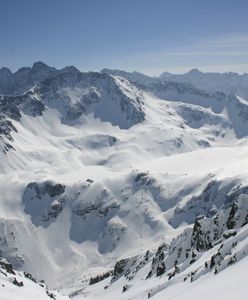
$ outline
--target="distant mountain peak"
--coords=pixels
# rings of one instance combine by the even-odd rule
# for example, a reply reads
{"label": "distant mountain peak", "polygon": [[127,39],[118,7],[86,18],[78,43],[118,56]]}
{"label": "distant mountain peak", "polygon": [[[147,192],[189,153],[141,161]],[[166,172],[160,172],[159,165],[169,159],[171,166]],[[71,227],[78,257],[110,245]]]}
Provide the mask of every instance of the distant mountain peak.
{"label": "distant mountain peak", "polygon": [[4,74],[2,75],[6,74],[7,75],[12,74],[11,70],[10,69],[6,67],[2,67],[1,69],[0,67],[0,74]]}
{"label": "distant mountain peak", "polygon": [[49,71],[58,71],[53,67],[51,67],[44,63],[40,61],[36,62],[35,62],[31,68],[31,73],[35,74],[37,73]]}
{"label": "distant mountain peak", "polygon": [[61,68],[61,72],[66,73],[80,73],[80,72],[76,67],[71,65],[72,66],[67,66],[62,69]]}
{"label": "distant mountain peak", "polygon": [[195,68],[191,69],[188,73],[189,74],[196,74],[197,75],[202,73],[199,69]]}
{"label": "distant mountain peak", "polygon": [[50,67],[48,65],[41,61],[36,61],[38,62],[34,62],[32,68],[37,68]]}

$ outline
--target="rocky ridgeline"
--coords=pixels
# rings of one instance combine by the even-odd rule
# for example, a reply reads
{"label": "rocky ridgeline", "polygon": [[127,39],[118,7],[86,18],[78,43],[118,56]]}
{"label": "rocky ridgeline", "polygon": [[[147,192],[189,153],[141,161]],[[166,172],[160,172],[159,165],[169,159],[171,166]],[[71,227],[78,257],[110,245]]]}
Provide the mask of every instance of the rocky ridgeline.
{"label": "rocky ridgeline", "polygon": [[0,93],[4,94],[0,98],[0,147],[4,153],[14,148],[12,132],[17,131],[11,120],[19,121],[23,113],[34,117],[42,115],[47,108],[55,109],[60,113],[62,123],[73,126],[81,122],[84,117],[90,114],[104,122],[108,122],[123,129],[128,129],[134,125],[143,122],[146,118],[144,98],[144,92],[151,93],[157,97],[171,101],[170,107],[174,109],[177,115],[182,118],[182,127],[188,126],[194,129],[198,129],[207,125],[209,127],[213,126],[222,128],[215,131],[217,136],[225,137],[225,131],[233,131],[239,139],[248,134],[248,106],[246,102],[233,95],[225,94],[221,91],[212,93],[195,87],[188,83],[161,80],[137,73],[131,73],[120,71],[104,70],[99,73],[94,72],[82,73],[74,67],[69,67],[59,70],[50,67],[38,61],[32,68],[23,68],[13,74],[5,68],[0,70]]}
{"label": "rocky ridgeline", "polygon": [[[112,74],[115,76],[120,76],[126,78],[130,81],[137,84],[151,87],[156,85],[165,91],[164,87],[170,90],[177,89],[177,87],[182,94],[186,91],[192,90],[192,86],[196,90],[201,91],[206,94],[205,90],[212,94],[218,93],[220,90],[226,94],[234,94],[246,99],[248,98],[248,73],[241,75],[232,72],[228,73],[205,73],[200,71],[196,69],[193,69],[187,73],[183,74],[173,74],[166,72],[162,73],[159,77],[151,77],[138,72],[127,72],[120,70],[103,69],[102,72]],[[179,83],[179,85],[175,84]]]}
{"label": "rocky ridgeline", "polygon": [[49,181],[39,183],[37,182],[29,183],[24,191],[22,200],[24,207],[24,211],[30,216],[34,225],[46,228],[56,221],[65,208],[69,209],[71,215],[70,228],[70,239],[78,243],[88,240],[98,241],[99,251],[101,253],[112,251],[117,247],[121,236],[126,232],[126,227],[117,215],[120,205],[110,192],[103,186],[89,179],[75,187],[71,187]]}
{"label": "rocky ridgeline", "polygon": [[76,73],[80,72],[76,68],[72,66],[66,67],[60,70],[54,68],[49,66],[42,62],[35,62],[32,67],[23,67],[13,73],[7,68],[0,68],[0,94],[3,95],[15,95],[13,96],[21,95],[31,88],[36,84],[48,78],[54,77],[60,74],[71,72],[69,73]]}
{"label": "rocky ridgeline", "polygon": [[[146,280],[154,277],[165,278],[164,283],[159,284],[157,287],[147,291],[147,297],[149,298],[167,287],[175,281],[194,281],[208,273],[218,274],[220,272],[248,255],[248,194],[240,194],[237,198],[231,201],[228,206],[223,206],[213,217],[198,216],[192,227],[187,228],[169,243],[164,243],[159,246],[156,252],[147,251],[145,254],[121,260],[117,262],[112,273],[112,277],[106,284],[105,288],[111,288],[111,284],[118,280],[125,282],[123,286],[122,292],[126,292],[130,288],[135,288],[135,279],[142,277]],[[99,281],[106,279],[98,277]]]}
{"label": "rocky ridgeline", "polygon": [[0,152],[1,150],[6,154],[8,150],[14,149],[12,143],[13,141],[12,132],[17,132],[17,130],[13,124],[13,120],[18,121],[21,119],[21,114],[23,113],[34,117],[42,115],[45,108],[45,105],[39,101],[31,98],[26,95],[20,96],[0,96]]}
{"label": "rocky ridgeline", "polygon": [[[178,114],[184,119],[186,124],[193,128],[199,128],[207,124],[216,126],[221,125],[223,132],[227,127],[233,130],[238,138],[242,138],[248,134],[248,128],[247,124],[248,120],[248,108],[247,101],[240,100],[236,95],[247,98],[248,93],[246,83],[242,87],[236,83],[241,81],[247,82],[248,77],[247,73],[241,76],[237,74],[224,74],[222,75],[238,77],[234,80],[234,85],[229,91],[228,86],[219,83],[214,90],[208,88],[208,84],[204,85],[204,80],[202,81],[204,87],[198,87],[198,85],[185,81],[176,81],[176,75],[166,78],[157,78],[146,76],[136,72],[130,73],[117,70],[103,69],[103,73],[113,74],[115,76],[121,76],[127,79],[142,90],[151,93],[161,99],[182,103],[178,109],[176,109]],[[202,109],[202,108],[211,109],[208,111]],[[227,119],[225,113],[222,112],[227,112]]]}
{"label": "rocky ridgeline", "polygon": [[170,218],[169,222],[175,229],[181,224],[182,220],[189,224],[194,223],[196,216],[202,215],[209,218],[215,216],[219,209],[224,208],[224,209],[228,208],[242,195],[248,195],[248,188],[246,184],[242,184],[238,179],[232,178],[227,179],[224,181],[215,179],[213,176],[210,180],[203,184],[201,190],[198,194],[191,197],[186,200],[188,201],[181,202],[175,207],[175,211],[174,215]]}
{"label": "rocky ridgeline", "polygon": [[52,108],[57,110],[61,115],[61,122],[72,126],[80,122],[80,118],[88,114],[93,113],[95,118],[99,118],[101,120],[126,129],[145,120],[145,114],[143,108],[143,99],[142,92],[132,85],[127,80],[120,78],[113,78],[110,74],[96,73],[83,73],[68,67],[59,72],[48,72],[47,76],[38,77],[43,79],[39,81],[30,89],[25,91],[22,95],[10,96],[8,95],[0,96],[0,144],[4,153],[13,148],[12,144],[13,140],[11,133],[16,130],[12,120],[19,121],[23,113],[34,117],[42,115],[46,108]]}
{"label": "rocky ridgeline", "polygon": [[247,100],[248,96],[248,74],[246,73],[241,75],[236,73],[231,72],[227,73],[210,73],[206,72],[206,73],[202,72],[197,69],[193,69],[185,74],[171,74],[167,72],[162,73],[159,78],[162,82],[167,81],[172,81],[180,83],[189,83],[198,88],[203,89],[207,89],[212,92],[215,92],[221,90],[228,94],[235,94]]}
{"label": "rocky ridgeline", "polygon": [[104,121],[110,122],[114,125],[128,128],[135,124],[144,121],[145,115],[142,107],[143,103],[142,93],[125,79],[116,79],[108,74],[90,72],[88,73],[64,73],[55,77],[49,78],[37,84],[34,88],[27,92],[27,95],[32,98],[37,98],[48,107],[57,109],[62,114],[62,122],[71,124],[75,124],[82,115],[94,112],[94,116]]}

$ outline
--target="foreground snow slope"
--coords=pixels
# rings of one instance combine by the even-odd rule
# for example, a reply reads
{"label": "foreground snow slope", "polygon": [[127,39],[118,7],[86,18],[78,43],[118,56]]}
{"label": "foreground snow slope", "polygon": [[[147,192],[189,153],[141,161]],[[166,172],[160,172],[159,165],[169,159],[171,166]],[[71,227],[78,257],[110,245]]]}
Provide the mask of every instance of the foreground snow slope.
{"label": "foreground snow slope", "polygon": [[[204,276],[197,281],[189,282],[190,281],[182,282],[175,282],[165,288],[152,297],[150,299],[159,300],[169,299],[176,300],[196,300],[201,299],[206,300],[210,299],[219,300],[221,299],[226,300],[231,300],[236,298],[241,299],[246,299],[247,295],[247,286],[246,277],[248,265],[248,259],[244,258],[241,262],[234,264],[217,275],[209,274]],[[130,289],[129,292],[123,293],[118,292],[118,289],[109,291],[109,293],[105,292],[104,287],[107,283],[102,281],[102,286],[96,287],[95,285],[89,295],[84,292],[84,294],[76,296],[71,299],[78,299],[76,300],[85,299],[93,300],[102,299],[100,300],[109,299],[148,299],[148,293],[138,296],[135,290]],[[137,289],[142,290],[142,288],[146,291],[148,290],[149,286],[147,282],[145,282],[144,286],[140,288],[137,283]],[[97,294],[97,288],[99,291]]]}
{"label": "foreground snow slope", "polygon": [[153,299],[158,300],[168,298],[168,299],[183,300],[189,299],[194,300],[200,299],[205,300],[211,299],[218,300],[220,299],[231,300],[235,298],[242,299],[246,299],[247,294],[246,275],[248,264],[248,259],[246,258],[239,263],[238,263],[225,270],[216,276],[207,275],[207,276],[202,278],[198,281],[186,284],[182,283],[169,287],[166,291],[158,293]]}
{"label": "foreground snow slope", "polygon": [[[155,253],[148,251],[142,255],[141,254],[118,261],[113,270],[108,273],[98,275],[90,279],[89,286],[71,295],[78,299],[107,299],[112,296],[115,299],[144,299],[148,298],[161,299],[164,297],[169,297],[169,299],[188,299],[183,297],[192,295],[193,299],[200,293],[199,285],[203,284],[205,286],[214,288],[212,278],[215,276],[218,284],[222,279],[218,277],[228,268],[232,269],[222,285],[229,281],[229,283],[224,291],[220,290],[205,290],[205,299],[209,299],[213,294],[220,299],[225,299],[226,294],[233,295],[238,292],[233,284],[236,283],[238,268],[231,268],[236,264],[245,270],[241,263],[247,262],[248,246],[248,208],[247,195],[241,194],[230,208],[223,208],[213,217],[198,217],[194,224],[193,228],[187,228],[169,243],[164,243],[159,246]],[[243,300],[248,289],[244,286],[244,280],[246,272],[244,272],[241,278],[239,294]],[[185,296],[184,290],[188,290]]]}
{"label": "foreground snow slope", "polygon": [[51,299],[58,300],[66,300],[70,299],[66,296],[63,296],[56,291],[49,291],[43,282],[38,282],[33,278],[31,274],[24,272],[18,272],[13,269],[12,265],[5,260],[0,257],[0,296],[1,300],[17,300],[15,299],[24,300],[31,300],[35,299],[40,300],[47,300]]}
{"label": "foreground snow slope", "polygon": [[[165,292],[169,275],[179,268],[169,285],[168,290],[172,290],[174,285],[182,286],[181,281],[199,266],[198,281],[215,275],[212,267],[205,272],[204,265],[218,250],[223,237],[231,235],[226,241],[224,249],[237,252],[229,241],[236,238],[246,246],[248,241],[244,232],[246,215],[240,213],[241,209],[245,212],[248,190],[248,149],[247,144],[248,106],[245,100],[234,96],[228,96],[222,93],[213,95],[178,83],[157,86],[157,82],[152,82],[152,89],[142,90],[139,85],[134,85],[125,79],[104,73],[83,73],[71,69],[40,81],[21,96],[0,96],[0,254],[11,262],[17,270],[28,271],[39,280],[44,280],[50,288],[59,288],[68,294],[91,298],[105,296],[115,299],[123,299],[148,297],[148,292],[154,298]],[[109,278],[87,288],[90,278],[100,277],[107,271]],[[123,258],[125,272],[114,278],[112,272]],[[173,238],[180,245],[187,239],[188,249],[173,251]],[[225,269],[228,253],[221,253],[223,259],[219,267]],[[203,229],[201,234],[193,229],[198,226]],[[135,277],[127,280],[129,270]],[[215,228],[216,216],[221,220]],[[209,228],[217,235],[208,235]],[[202,242],[195,242],[195,235]],[[175,254],[180,255],[176,264]],[[143,78],[143,83],[147,84],[147,78]],[[243,261],[237,258],[237,265]],[[124,285],[127,291],[122,293]],[[194,264],[189,263],[194,258]],[[109,283],[109,288],[103,289]]]}

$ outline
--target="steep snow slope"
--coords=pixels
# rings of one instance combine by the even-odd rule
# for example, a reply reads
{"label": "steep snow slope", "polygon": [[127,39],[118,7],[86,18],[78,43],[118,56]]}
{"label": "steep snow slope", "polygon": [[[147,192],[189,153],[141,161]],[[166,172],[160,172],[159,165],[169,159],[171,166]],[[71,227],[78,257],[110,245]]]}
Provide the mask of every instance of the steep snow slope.
{"label": "steep snow slope", "polygon": [[[120,260],[115,264],[114,268],[106,273],[100,273],[90,279],[88,287],[84,285],[84,288],[75,293],[76,299],[106,299],[110,297],[114,299],[143,299],[147,298],[162,299],[164,297],[172,297],[172,299],[185,299],[182,291],[187,289],[188,296],[199,293],[199,288],[195,290],[196,285],[191,283],[199,282],[211,287],[213,275],[217,277],[226,269],[247,260],[248,248],[248,203],[247,186],[242,188],[234,186],[225,194],[219,190],[217,195],[212,193],[213,183],[203,193],[204,201],[217,204],[215,197],[219,200],[220,195],[226,195],[223,204],[217,213],[212,213],[207,217],[199,214],[192,227],[187,227],[184,231],[169,242],[165,242],[158,247],[156,252],[147,250],[144,254],[140,254]],[[225,291],[206,291],[205,296],[207,300],[212,294],[223,299],[229,291],[238,293],[236,285],[229,289],[230,285],[230,281]],[[246,288],[243,279],[240,284],[240,294],[241,298],[245,297]],[[191,208],[194,202],[199,202],[203,204],[198,196],[191,204]],[[229,273],[235,278],[236,274],[235,270]],[[190,208],[184,211],[186,215],[189,214]],[[185,220],[185,216],[181,216],[180,220]],[[202,211],[205,215],[206,210]]]}
{"label": "steep snow slope", "polygon": [[69,298],[60,294],[56,291],[49,291],[43,282],[38,282],[33,278],[31,274],[24,272],[18,272],[13,269],[12,265],[5,260],[0,257],[0,294],[1,300],[17,300],[15,299],[24,300],[31,300],[35,299],[40,300],[47,300],[51,299],[58,300],[68,300]]}
{"label": "steep snow slope", "polygon": [[155,77],[151,77],[141,73],[135,71],[131,73],[132,72],[128,72],[120,70],[115,70],[104,68],[106,69],[101,70],[102,73],[106,73],[125,78],[129,81],[133,83],[135,83],[143,85],[147,85],[153,83],[157,83],[160,81],[159,78]]}
{"label": "steep snow slope", "polygon": [[[199,299],[199,296],[204,299],[231,299],[236,295],[245,300],[247,289],[245,282],[247,263],[247,230],[247,225],[237,233],[235,237],[224,235],[221,242],[208,251],[202,252],[193,251],[192,253],[186,251],[187,257],[182,260],[181,256],[185,255],[185,248],[191,249],[189,244],[190,240],[187,235],[183,234],[176,239],[172,241],[173,251],[165,244],[158,248],[156,254],[148,251],[146,254],[120,261],[116,264],[111,276],[101,278],[96,284],[91,278],[91,284],[85,287],[72,295],[74,299],[130,299],[134,300],[151,298],[152,299]],[[150,275],[151,268],[158,263],[160,262],[157,273]],[[177,258],[176,263],[174,263],[176,256]],[[164,264],[160,263],[164,260]]]}
{"label": "steep snow slope", "polygon": [[[211,298],[216,300],[223,299],[231,300],[237,297],[240,299],[246,299],[247,292],[246,277],[248,262],[247,257],[231,265],[219,273],[214,274],[214,271],[203,275],[199,279],[191,281],[190,278],[184,281],[182,277],[168,280],[163,277],[159,278],[146,280],[142,275],[134,282],[130,282],[126,283],[126,281],[118,282],[109,287],[109,279],[106,279],[97,284],[91,285],[81,293],[71,298],[74,299],[87,299],[91,300],[102,299],[123,299],[141,300],[149,298],[156,300],[166,299],[183,300],[189,299],[196,300],[200,298],[206,300]],[[122,292],[124,286],[126,291]],[[154,294],[150,293],[154,290]]]}
{"label": "steep snow slope", "polygon": [[199,298],[203,300],[207,300],[210,298],[214,300],[224,299],[227,300],[231,300],[237,297],[240,299],[245,299],[247,292],[246,280],[244,274],[246,274],[248,265],[247,257],[239,263],[230,267],[230,268],[225,270],[217,276],[213,276],[209,275],[207,278],[203,278],[197,282],[193,282],[190,286],[182,283],[177,285],[173,286],[166,291],[162,292],[154,297],[153,300],[158,300],[166,298],[178,300],[189,299],[194,300],[198,300]]}
{"label": "steep snow slope", "polygon": [[[185,224],[193,222],[198,213],[208,214],[217,205],[210,201],[209,206],[197,207],[184,214],[184,207],[191,206],[189,201],[200,193],[204,193],[206,186],[217,179],[210,175],[230,161],[235,165],[246,164],[247,151],[245,146],[213,148],[158,159],[144,164],[144,157],[150,160],[156,155],[161,155],[163,149],[180,152],[184,150],[172,143],[168,143],[159,147],[154,145],[148,150],[139,145],[135,145],[136,152],[132,149],[133,139],[126,132],[110,126],[100,127],[96,136],[96,127],[87,127],[72,128],[65,125],[56,125],[56,115],[52,113],[41,117],[23,117],[21,123],[15,122],[18,132],[14,138],[16,151],[10,151],[2,162],[5,174],[1,175],[1,189],[3,197],[1,204],[1,235],[3,243],[1,247],[4,256],[21,268],[30,271],[36,278],[43,279],[52,286],[61,288],[70,281],[77,278],[91,267],[111,265],[116,257],[124,257],[138,252],[142,249],[150,249],[150,245],[157,245],[164,237],[168,239],[175,234],[173,227],[177,228],[178,218]],[[240,183],[241,179],[231,178],[230,184]],[[235,169],[231,168],[226,176],[233,176]],[[134,133],[138,138],[139,130],[133,127]],[[191,141],[190,147],[199,147],[195,142]],[[211,163],[203,161],[205,157],[211,158]],[[143,126],[139,125],[141,131],[140,136],[144,135]],[[51,129],[48,121],[52,119],[54,123]],[[225,193],[218,203],[221,207]],[[101,157],[105,158],[105,163],[99,163]],[[32,236],[39,237],[34,242]],[[216,189],[222,184],[217,182]],[[106,128],[110,131],[106,137]],[[113,137],[118,141],[113,143]],[[237,173],[242,172],[238,168]]]}
{"label": "steep snow slope", "polygon": [[17,131],[12,120],[19,121],[23,112],[25,115],[38,116],[42,115],[45,110],[49,108],[55,109],[60,115],[61,122],[72,126],[82,122],[81,117],[92,114],[95,119],[99,119],[104,122],[110,122],[112,125],[127,129],[135,124],[143,121],[145,117],[145,113],[143,109],[143,100],[141,91],[124,79],[120,78],[114,78],[108,74],[88,73],[75,73],[67,72],[45,80],[41,82],[21,96],[0,96],[0,146],[5,153],[12,148],[11,141],[13,141],[12,133]]}
{"label": "steep snow slope", "polygon": [[[208,89],[208,85],[206,84],[204,89],[197,88],[189,83],[167,80],[165,81],[154,78],[143,80],[143,77],[139,74],[129,73],[116,70],[108,70],[106,69],[101,72],[107,72],[110,74],[123,74],[127,79],[131,79],[134,84],[143,90],[161,99],[174,101],[177,102],[182,102],[183,104],[178,112],[188,123],[195,127],[198,126],[202,126],[206,121],[213,125],[219,122],[218,119],[219,115],[227,115],[230,122],[225,123],[223,126],[232,126],[238,138],[248,135],[246,123],[248,118],[247,101],[237,96],[231,95],[229,94],[239,94],[238,91],[233,90],[232,92],[223,93],[222,86],[218,85],[220,89],[213,92],[211,88]],[[205,114],[199,106],[205,108],[211,108],[209,109],[217,115],[215,117]],[[195,105],[194,107],[185,105],[186,103]]]}
{"label": "steep snow slope", "polygon": [[[186,161],[199,153],[179,154],[159,161],[158,168],[155,161],[153,169],[146,165],[134,167],[142,171],[128,171],[123,174],[114,171],[88,177],[89,173],[82,168],[79,172],[67,174],[68,178],[59,172],[56,177],[51,175],[21,173],[19,176],[9,175],[6,183],[6,177],[1,177],[1,191],[4,191],[1,207],[1,248],[2,254],[18,266],[29,271],[40,279],[45,278],[50,285],[62,288],[67,285],[74,285],[73,280],[94,271],[89,269],[93,267],[111,268],[117,258],[132,256],[146,250],[154,250],[162,240],[168,241],[179,232],[188,224],[193,224],[197,215],[213,216],[222,207],[233,201],[241,194],[247,194],[247,173],[244,169],[247,165],[247,147],[236,147],[232,151],[226,148],[201,150],[199,154],[208,157],[210,151],[215,164],[208,166],[208,162],[201,159],[194,161],[198,165],[184,166]],[[223,167],[226,160],[233,161],[228,167]],[[170,166],[173,157],[175,169]],[[55,182],[43,181],[47,178]],[[34,242],[33,236],[37,237]]]}
{"label": "steep snow slope", "polygon": [[[141,285],[151,269],[152,259],[162,242],[171,245],[172,239],[177,237],[180,245],[184,229],[190,240],[194,225],[199,215],[203,215],[208,220],[213,219],[221,210],[229,213],[236,200],[248,192],[247,175],[247,105],[245,100],[231,96],[195,93],[193,88],[189,94],[184,85],[172,84],[173,94],[166,99],[167,91],[160,100],[149,91],[144,91],[123,78],[97,73],[64,73],[40,82],[21,96],[5,96],[0,98],[2,150],[0,156],[0,187],[1,193],[0,216],[0,245],[1,255],[9,260],[17,269],[31,272],[38,280],[45,279],[49,287],[63,289],[68,293],[95,297],[95,290],[101,294],[104,290],[94,287],[84,290],[90,277],[113,269],[118,260],[144,254],[138,261],[143,261],[145,253],[149,250],[147,269],[137,273],[137,288],[140,283],[140,295],[148,294],[148,289],[158,288],[164,278],[158,279],[153,273],[150,280]],[[112,291],[120,296],[126,279],[121,275],[117,281],[107,291]],[[212,242],[212,248],[203,250],[209,259],[216,249]],[[239,224],[237,237],[241,237],[242,224]],[[202,262],[198,254],[196,263],[202,268]],[[220,234],[229,229],[224,226]],[[191,244],[190,251],[197,247]],[[184,265],[187,273],[189,265]],[[209,220],[206,226],[212,226]]]}

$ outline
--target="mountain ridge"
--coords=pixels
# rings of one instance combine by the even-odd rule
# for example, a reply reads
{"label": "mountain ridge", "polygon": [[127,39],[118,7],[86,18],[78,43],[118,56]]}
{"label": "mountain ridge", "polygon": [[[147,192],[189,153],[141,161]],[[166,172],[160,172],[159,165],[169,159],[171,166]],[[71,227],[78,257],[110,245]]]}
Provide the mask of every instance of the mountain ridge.
{"label": "mountain ridge", "polygon": [[[248,102],[240,97],[219,92],[211,92],[197,88],[190,84],[144,77],[138,73],[120,73],[111,74],[110,70],[83,73],[71,66],[36,82],[21,95],[0,95],[0,188],[2,195],[0,206],[0,255],[9,261],[18,272],[23,271],[30,273],[39,280],[45,280],[50,289],[58,289],[76,299],[102,299],[111,297],[117,299],[141,299],[162,297],[175,286],[185,285],[221,274],[232,265],[241,266],[247,257],[247,197],[248,193],[247,168]],[[35,69],[44,68],[44,64],[36,64]]]}

